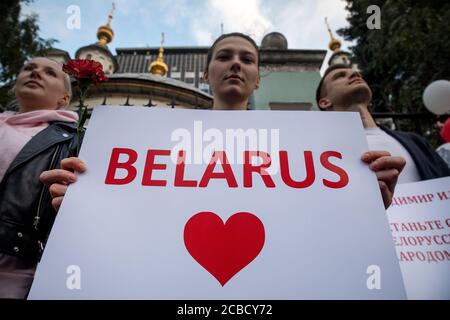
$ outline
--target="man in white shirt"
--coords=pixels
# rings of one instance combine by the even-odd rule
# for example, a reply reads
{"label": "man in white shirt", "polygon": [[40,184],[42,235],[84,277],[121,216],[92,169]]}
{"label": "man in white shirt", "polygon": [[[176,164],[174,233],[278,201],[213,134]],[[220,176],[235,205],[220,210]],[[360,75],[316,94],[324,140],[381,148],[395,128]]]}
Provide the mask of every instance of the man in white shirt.
{"label": "man in white shirt", "polygon": [[360,114],[363,125],[366,131],[366,135],[370,150],[385,150],[391,153],[392,156],[400,156],[406,159],[406,165],[399,177],[398,183],[404,183],[437,178],[450,175],[450,171],[447,166],[424,138],[416,134],[398,131],[394,131],[376,124],[368,109],[368,107],[372,99],[372,92],[368,85],[358,72],[345,65],[334,65],[327,69],[316,91],[316,100],[320,109],[327,111],[340,111],[357,112]]}

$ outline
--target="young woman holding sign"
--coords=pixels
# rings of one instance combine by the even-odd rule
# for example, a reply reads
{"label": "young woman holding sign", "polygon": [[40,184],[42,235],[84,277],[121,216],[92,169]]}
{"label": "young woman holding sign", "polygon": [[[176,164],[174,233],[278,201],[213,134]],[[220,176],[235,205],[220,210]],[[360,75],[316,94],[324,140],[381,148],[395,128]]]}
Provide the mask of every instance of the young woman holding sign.
{"label": "young woman holding sign", "polygon": [[59,167],[60,160],[76,154],[76,122],[78,118],[77,113],[63,109],[70,103],[71,87],[69,76],[63,72],[61,64],[43,57],[36,57],[25,63],[18,75],[13,90],[19,106],[19,112],[6,111],[0,114],[0,280],[0,298],[22,299],[26,297],[33,281],[34,272],[54,220],[56,212],[52,206],[49,191],[39,180],[40,174],[45,170]]}
{"label": "young woman holding sign", "polygon": [[[260,82],[259,69],[260,59],[258,47],[250,37],[240,33],[231,33],[220,36],[214,43],[209,50],[207,58],[207,66],[204,72],[204,79],[209,83],[214,95],[213,110],[246,110],[249,98],[253,91],[259,88]],[[364,154],[361,159],[370,165],[370,167],[377,175],[385,207],[390,207],[394,190],[399,175],[405,164],[405,160],[400,157],[392,157],[388,152],[380,151],[372,151]],[[86,171],[86,165],[78,158],[73,157],[61,160],[61,168],[42,173],[41,181],[50,187],[50,191],[53,198],[52,205],[58,209],[66,192],[68,185],[76,181],[77,177],[74,172],[82,172]]]}

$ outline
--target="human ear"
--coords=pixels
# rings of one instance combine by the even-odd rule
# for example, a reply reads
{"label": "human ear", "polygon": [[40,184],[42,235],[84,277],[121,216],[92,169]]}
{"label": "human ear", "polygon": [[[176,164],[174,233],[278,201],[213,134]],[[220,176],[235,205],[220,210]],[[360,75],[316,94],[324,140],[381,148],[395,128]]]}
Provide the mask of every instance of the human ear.
{"label": "human ear", "polygon": [[58,100],[57,105],[57,109],[61,109],[63,107],[67,106],[69,104],[70,100],[70,98],[68,94],[65,94],[63,97]]}
{"label": "human ear", "polygon": [[256,80],[255,89],[255,90],[259,89],[260,83],[260,76],[258,76]]}
{"label": "human ear", "polygon": [[204,78],[205,82],[209,83],[209,81],[208,72],[206,71],[204,71],[203,76],[203,80]]}
{"label": "human ear", "polygon": [[330,100],[326,98],[323,98],[319,100],[319,107],[325,110],[330,109],[332,106],[332,104]]}

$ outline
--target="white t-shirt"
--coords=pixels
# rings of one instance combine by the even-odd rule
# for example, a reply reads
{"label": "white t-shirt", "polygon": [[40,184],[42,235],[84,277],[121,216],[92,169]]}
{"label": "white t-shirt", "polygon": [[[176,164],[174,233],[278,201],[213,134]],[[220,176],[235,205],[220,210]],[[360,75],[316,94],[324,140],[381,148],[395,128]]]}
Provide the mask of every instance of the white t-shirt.
{"label": "white t-shirt", "polygon": [[379,128],[366,128],[365,131],[369,147],[369,150],[381,150],[390,152],[392,156],[400,156],[406,159],[406,163],[405,167],[399,177],[398,184],[403,183],[416,182],[421,180],[419,173],[415,164],[411,156],[408,151],[404,148],[402,144],[385,132]]}

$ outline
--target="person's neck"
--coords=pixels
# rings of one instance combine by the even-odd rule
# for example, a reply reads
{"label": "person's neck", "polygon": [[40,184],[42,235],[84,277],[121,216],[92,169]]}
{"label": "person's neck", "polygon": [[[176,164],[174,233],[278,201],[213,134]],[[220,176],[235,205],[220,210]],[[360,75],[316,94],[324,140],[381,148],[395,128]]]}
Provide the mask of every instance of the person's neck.
{"label": "person's neck", "polygon": [[247,108],[248,100],[243,101],[239,102],[227,102],[216,99],[214,99],[213,108],[213,110],[247,110]]}
{"label": "person's neck", "polygon": [[24,106],[20,106],[18,112],[21,113],[25,113],[35,111],[42,110],[42,108],[28,107]]}
{"label": "person's neck", "polygon": [[373,118],[368,110],[368,105],[364,103],[353,103],[341,109],[343,111],[358,112],[362,121],[364,129],[365,128],[376,128],[378,127],[375,122]]}
{"label": "person's neck", "polygon": [[40,107],[25,105],[21,105],[20,104],[18,113],[23,113],[42,110],[47,110],[52,111],[59,110],[59,107],[49,108],[51,107]]}

